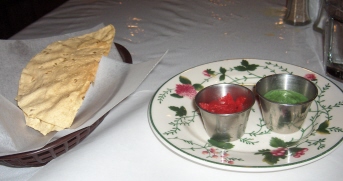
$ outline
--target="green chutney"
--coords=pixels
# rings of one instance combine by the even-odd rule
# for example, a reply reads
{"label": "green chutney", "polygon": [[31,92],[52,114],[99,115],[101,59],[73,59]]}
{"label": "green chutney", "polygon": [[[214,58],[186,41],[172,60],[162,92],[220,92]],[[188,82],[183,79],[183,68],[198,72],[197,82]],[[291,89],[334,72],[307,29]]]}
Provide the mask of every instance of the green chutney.
{"label": "green chutney", "polygon": [[272,101],[277,102],[283,104],[297,104],[302,102],[306,102],[308,99],[307,97],[297,92],[289,90],[282,90],[278,89],[276,90],[272,90],[268,92],[264,95],[264,97]]}

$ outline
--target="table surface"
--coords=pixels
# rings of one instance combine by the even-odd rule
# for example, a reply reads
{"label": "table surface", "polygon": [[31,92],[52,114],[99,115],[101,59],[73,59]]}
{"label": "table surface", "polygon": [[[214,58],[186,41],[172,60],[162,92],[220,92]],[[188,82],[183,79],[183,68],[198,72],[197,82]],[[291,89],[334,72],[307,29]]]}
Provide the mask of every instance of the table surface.
{"label": "table surface", "polygon": [[[189,0],[127,0],[123,1],[103,0],[70,0],[14,36],[10,39],[29,39],[53,36],[91,28],[101,23],[114,25],[116,29],[115,41],[124,46],[131,52],[134,64],[158,58],[168,49],[167,55],[163,59],[133,94],[113,109],[101,124],[89,137],[76,147],[51,162],[45,166],[36,168],[13,168],[0,166],[0,180],[114,180],[207,180],[211,179],[222,180],[232,179],[245,180],[339,180],[343,175],[343,147],[339,146],[334,152],[315,162],[293,169],[267,173],[248,173],[227,171],[212,168],[195,163],[174,153],[162,144],[155,136],[149,126],[147,115],[148,104],[154,92],[166,81],[180,72],[199,65],[219,60],[242,58],[250,58],[279,61],[299,66],[325,76],[322,64],[323,59],[322,46],[322,34],[313,30],[313,23],[303,26],[294,26],[283,23],[286,0],[209,0],[205,1]],[[310,0],[310,12],[313,22],[316,18],[319,6],[318,1]],[[343,88],[343,84],[332,80],[338,87]]]}

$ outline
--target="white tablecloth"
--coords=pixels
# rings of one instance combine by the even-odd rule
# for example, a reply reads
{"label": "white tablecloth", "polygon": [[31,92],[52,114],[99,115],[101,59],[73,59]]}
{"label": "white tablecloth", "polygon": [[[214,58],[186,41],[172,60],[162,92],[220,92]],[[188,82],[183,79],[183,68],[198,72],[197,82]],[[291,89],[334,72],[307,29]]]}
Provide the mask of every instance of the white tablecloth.
{"label": "white tablecloth", "polygon": [[[147,106],[154,92],[166,81],[179,72],[195,66],[219,60],[241,58],[253,58],[278,61],[292,64],[303,67],[325,76],[322,64],[322,35],[312,29],[313,23],[305,26],[293,26],[284,24],[283,19],[286,1],[274,0],[145,0],[125,0],[121,1],[103,0],[71,0],[15,35],[11,39],[26,39],[53,36],[89,28],[101,23],[112,24],[116,27],[116,34],[115,41],[123,45],[131,52],[134,63],[142,62],[160,57],[167,50],[170,51],[151,73],[134,94],[114,108],[94,132],[79,145],[51,162],[45,166],[37,168],[13,168],[0,166],[0,180],[58,180],[234,180],[339,180],[343,175],[343,146],[338,147],[333,153],[318,161],[295,169],[268,173],[245,173],[219,170],[201,165],[185,159],[175,154],[158,141],[150,129],[147,116]],[[310,0],[311,19],[315,20],[318,9],[318,1]],[[342,90],[343,84],[334,81]]]}

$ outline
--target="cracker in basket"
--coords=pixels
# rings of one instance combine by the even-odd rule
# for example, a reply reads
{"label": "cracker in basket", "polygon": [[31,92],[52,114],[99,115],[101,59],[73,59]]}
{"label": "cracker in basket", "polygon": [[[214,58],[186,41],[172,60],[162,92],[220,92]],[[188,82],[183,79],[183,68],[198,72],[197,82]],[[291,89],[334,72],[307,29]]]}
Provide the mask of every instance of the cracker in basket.
{"label": "cracker in basket", "polygon": [[115,29],[111,24],[98,31],[69,39],[52,43],[30,60],[26,67],[23,69],[19,83],[18,94],[16,98],[19,107],[23,110],[27,125],[39,131],[44,135],[52,131],[59,131],[71,126],[76,114],[82,103],[86,93],[91,84],[94,80],[98,68],[99,62],[102,56],[107,56],[111,48],[115,34]]}

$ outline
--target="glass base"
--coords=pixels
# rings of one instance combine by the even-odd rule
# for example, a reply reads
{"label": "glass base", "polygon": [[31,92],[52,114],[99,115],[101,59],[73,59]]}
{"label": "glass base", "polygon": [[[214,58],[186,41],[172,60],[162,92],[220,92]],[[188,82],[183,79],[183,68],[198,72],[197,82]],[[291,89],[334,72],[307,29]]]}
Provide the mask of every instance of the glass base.
{"label": "glass base", "polygon": [[333,67],[327,66],[326,69],[326,74],[330,77],[341,82],[343,82],[343,66],[339,64],[333,64]]}

